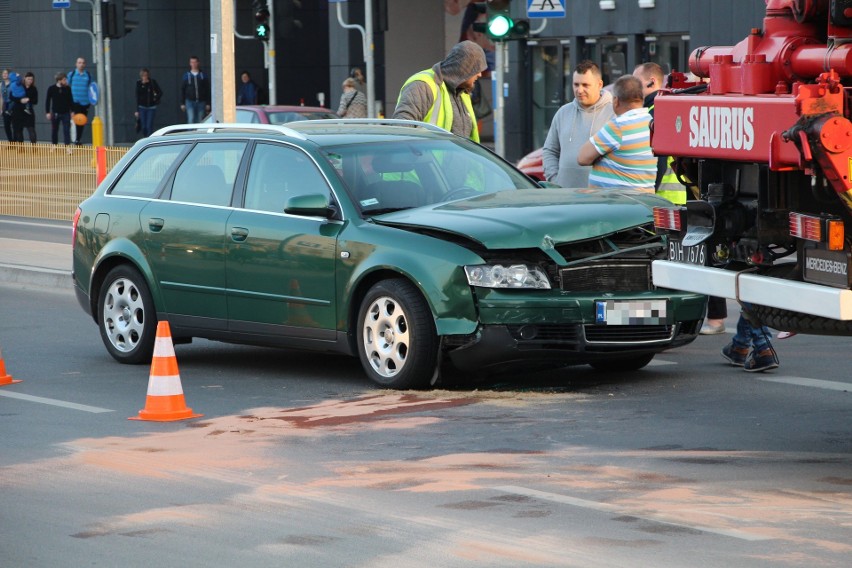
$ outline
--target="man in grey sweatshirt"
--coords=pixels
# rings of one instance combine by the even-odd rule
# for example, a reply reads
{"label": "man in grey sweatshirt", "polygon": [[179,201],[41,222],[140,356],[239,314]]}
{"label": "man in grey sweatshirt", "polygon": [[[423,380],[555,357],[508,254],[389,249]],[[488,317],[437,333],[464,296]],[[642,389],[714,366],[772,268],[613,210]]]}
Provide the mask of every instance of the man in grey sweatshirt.
{"label": "man in grey sweatshirt", "polygon": [[611,93],[602,90],[603,84],[599,67],[593,62],[587,60],[579,63],[573,74],[573,89],[575,97],[573,101],[561,107],[553,118],[543,149],[543,164],[545,179],[563,187],[587,187],[591,166],[579,166],[576,161],[580,147],[605,124],[614,113]]}

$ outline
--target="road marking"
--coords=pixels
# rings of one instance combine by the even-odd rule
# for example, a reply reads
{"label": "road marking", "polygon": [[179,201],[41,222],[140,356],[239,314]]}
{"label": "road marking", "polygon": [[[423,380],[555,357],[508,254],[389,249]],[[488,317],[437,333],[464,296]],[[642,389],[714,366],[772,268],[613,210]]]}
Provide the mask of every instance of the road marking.
{"label": "road marking", "polygon": [[71,226],[53,224],[43,223],[24,221],[10,220],[6,219],[0,219],[0,223],[12,224],[28,226],[36,227],[40,227],[54,229],[66,230],[71,231]]}
{"label": "road marking", "polygon": [[677,363],[678,362],[668,360],[660,359],[654,359],[648,363],[648,366],[659,366],[676,365]]}
{"label": "road marking", "polygon": [[734,529],[717,528],[675,521],[651,514],[641,513],[625,508],[614,505],[572,497],[565,495],[516,486],[499,486],[491,489],[505,492],[578,507],[604,512],[633,517],[657,523],[680,527],[750,541],[772,540],[772,537],[748,533]]}
{"label": "road marking", "polygon": [[51,405],[93,413],[99,413],[114,412],[114,410],[68,402],[64,401],[40,397],[6,391],[0,391],[0,396],[45,404]]}
{"label": "road marking", "polygon": [[756,376],[757,379],[763,381],[781,383],[830,390],[849,392],[852,391],[852,384],[834,381],[830,381],[791,376]]}

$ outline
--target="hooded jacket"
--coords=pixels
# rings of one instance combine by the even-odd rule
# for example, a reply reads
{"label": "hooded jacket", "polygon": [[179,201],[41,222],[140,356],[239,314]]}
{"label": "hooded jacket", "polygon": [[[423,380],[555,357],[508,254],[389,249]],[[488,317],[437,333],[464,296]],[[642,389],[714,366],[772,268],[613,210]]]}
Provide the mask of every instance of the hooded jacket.
{"label": "hooded jacket", "polygon": [[577,164],[577,157],[580,147],[605,124],[614,113],[612,106],[612,95],[607,91],[601,91],[601,96],[597,102],[589,107],[581,107],[576,99],[560,108],[554,117],[544,144],[542,157],[545,178],[561,187],[588,187],[588,180],[591,166],[581,166]]}
{"label": "hooded jacket", "polygon": [[437,124],[458,135],[478,141],[478,130],[472,110],[469,93],[459,88],[460,84],[488,68],[484,51],[479,45],[470,41],[464,41],[454,46],[443,61],[434,65],[431,69],[415,74],[406,81],[400,92],[393,118],[424,121],[435,105],[436,98],[433,94],[433,86],[428,81],[432,78],[444,100],[448,100],[450,108],[442,108],[441,112],[447,117],[448,124]]}

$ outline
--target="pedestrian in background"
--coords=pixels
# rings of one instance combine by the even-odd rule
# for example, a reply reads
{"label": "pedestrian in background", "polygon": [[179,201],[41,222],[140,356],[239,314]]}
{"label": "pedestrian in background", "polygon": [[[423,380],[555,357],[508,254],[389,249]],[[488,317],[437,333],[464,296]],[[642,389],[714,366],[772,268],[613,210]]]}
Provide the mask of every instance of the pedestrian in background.
{"label": "pedestrian in background", "polygon": [[252,79],[248,71],[243,71],[241,74],[241,83],[238,89],[236,104],[239,105],[255,105],[259,104],[259,87]]}
{"label": "pedestrian in background", "polygon": [[766,326],[752,324],[743,312],[741,313],[737,325],[737,330],[731,342],[722,349],[721,355],[733,365],[743,367],[746,372],[760,372],[776,368],[780,365],[777,354],[770,342],[771,332]]}
{"label": "pedestrian in background", "polygon": [[157,82],[150,77],[150,71],[146,68],[142,68],[139,73],[140,77],[136,84],[136,89],[137,109],[135,115],[138,125],[137,132],[140,132],[142,137],[149,137],[153,131],[153,126],[156,110],[162,96],[162,92]]}
{"label": "pedestrian in background", "polygon": [[3,97],[0,100],[0,111],[2,111],[3,124],[7,140],[12,143],[13,139],[10,94],[11,83],[10,76],[10,69],[7,68],[2,70],[2,75],[0,78],[0,95]]}
{"label": "pedestrian in background", "polygon": [[[82,57],[77,57],[75,68],[67,76],[68,83],[71,89],[72,99],[71,117],[76,126],[72,130],[74,144],[81,145],[83,134],[88,115],[88,111],[90,106],[89,93],[89,87],[92,82],[92,77],[86,69],[86,60]],[[75,114],[83,114],[86,118],[86,120],[80,120],[81,124],[74,120]]]}
{"label": "pedestrian in background", "polygon": [[361,91],[357,90],[356,81],[350,77],[343,81],[342,85],[343,91],[341,97],[337,115],[344,118],[367,118],[367,100],[365,96]]}
{"label": "pedestrian in background", "polygon": [[557,112],[553,119],[543,147],[542,157],[544,174],[547,181],[553,182],[562,187],[587,187],[591,166],[580,166],[577,162],[578,153],[581,146],[605,124],[613,115],[612,95],[603,89],[603,84],[600,68],[592,61],[586,60],[578,64],[572,75],[574,100],[562,106]]}
{"label": "pedestrian in background", "polygon": [[66,73],[60,72],[55,75],[55,84],[50,86],[47,91],[45,99],[45,109],[46,117],[51,125],[51,141],[53,145],[58,145],[58,133],[60,124],[62,128],[64,144],[68,146],[71,142],[70,133],[72,99],[71,90],[68,84]]}
{"label": "pedestrian in background", "polygon": [[16,142],[23,142],[23,129],[28,130],[29,140],[34,145],[37,141],[35,126],[35,114],[33,109],[38,103],[38,91],[35,85],[35,80],[33,72],[27,72],[24,76],[22,84],[23,92],[23,96],[17,96],[14,87],[10,97],[13,107],[12,111],[13,137]]}
{"label": "pedestrian in background", "polygon": [[365,77],[360,67],[354,67],[350,69],[350,73],[349,77],[355,81],[354,85],[357,90],[363,93],[366,93],[366,84]]}
{"label": "pedestrian in background", "polygon": [[657,161],[652,152],[650,144],[650,128],[651,116],[643,104],[644,99],[641,80],[631,75],[624,75],[615,82],[613,89],[613,108],[614,114],[597,133],[581,146],[578,152],[577,163],[582,166],[593,166],[589,178],[589,187],[609,189],[632,189],[654,194],[654,184],[657,168]]}
{"label": "pedestrian in background", "polygon": [[181,99],[183,102],[180,109],[187,113],[187,123],[196,123],[200,122],[210,110],[210,82],[208,77],[200,68],[200,59],[196,56],[191,56],[189,60],[190,69],[184,73],[181,86]]}
{"label": "pedestrian in background", "polygon": [[393,118],[419,121],[434,124],[457,135],[479,142],[478,127],[470,96],[476,82],[487,69],[486,57],[482,48],[474,42],[468,40],[456,44],[449,52],[444,60],[425,70],[417,73],[407,79],[400,91]]}

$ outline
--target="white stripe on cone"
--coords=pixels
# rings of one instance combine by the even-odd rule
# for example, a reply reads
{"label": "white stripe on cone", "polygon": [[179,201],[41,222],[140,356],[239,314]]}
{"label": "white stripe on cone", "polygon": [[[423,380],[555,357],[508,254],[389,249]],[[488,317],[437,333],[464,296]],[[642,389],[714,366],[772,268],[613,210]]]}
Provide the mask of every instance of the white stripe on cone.
{"label": "white stripe on cone", "polygon": [[170,376],[150,376],[149,380],[147,396],[165,396],[182,395],[183,393],[179,374]]}
{"label": "white stripe on cone", "polygon": [[156,357],[175,357],[175,352],[171,337],[156,337],[155,342],[153,356]]}

